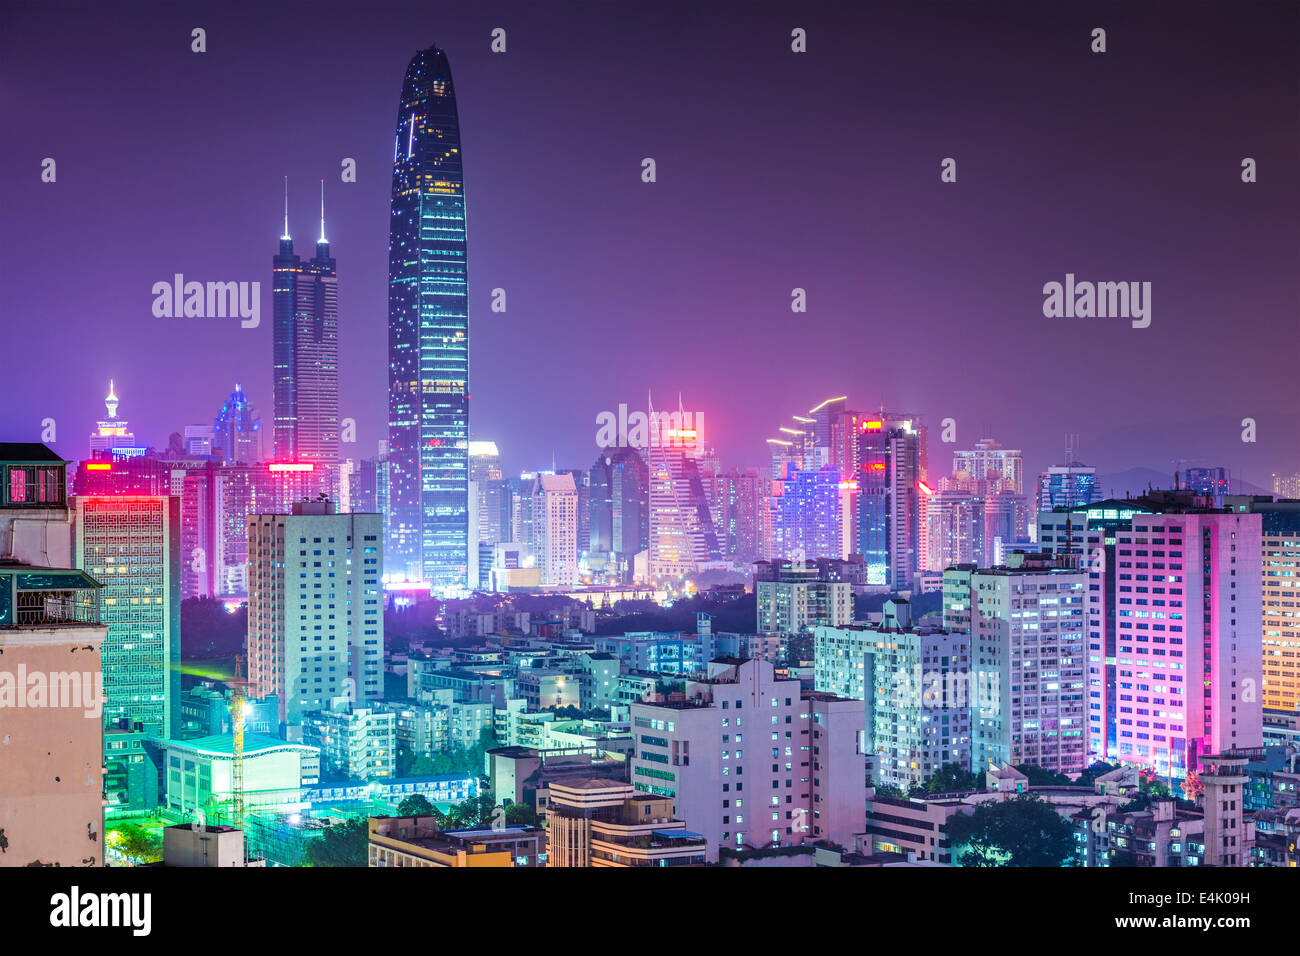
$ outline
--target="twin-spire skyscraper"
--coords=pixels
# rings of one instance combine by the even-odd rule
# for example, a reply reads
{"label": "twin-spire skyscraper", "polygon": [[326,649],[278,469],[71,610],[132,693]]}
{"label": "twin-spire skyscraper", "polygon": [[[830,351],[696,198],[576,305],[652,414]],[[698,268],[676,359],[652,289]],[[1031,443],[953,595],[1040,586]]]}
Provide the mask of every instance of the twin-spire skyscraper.
{"label": "twin-spire skyscraper", "polygon": [[284,232],[280,238],[279,253],[273,259],[273,392],[274,412],[273,451],[276,461],[314,462],[332,468],[339,463],[338,319],[336,262],[331,255],[325,233],[323,179],[321,183],[320,231],[315,257],[306,261],[294,253],[289,226],[287,175],[285,179]]}

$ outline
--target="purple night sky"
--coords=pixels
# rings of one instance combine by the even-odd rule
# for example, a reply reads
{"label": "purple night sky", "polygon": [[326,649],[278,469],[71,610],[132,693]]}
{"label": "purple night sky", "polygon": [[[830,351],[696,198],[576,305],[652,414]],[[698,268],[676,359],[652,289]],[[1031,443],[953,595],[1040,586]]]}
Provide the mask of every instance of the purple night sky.
{"label": "purple night sky", "polygon": [[[92,4],[8,3],[0,14],[1,191],[5,384],[0,439],[38,440],[43,417],[57,419],[59,453],[82,458],[111,376],[136,436],[160,447],[187,423],[208,422],[239,380],[270,424],[271,264],[281,227],[281,176],[290,175],[291,227],[299,253],[312,254],[319,178],[327,179],[328,237],[339,267],[342,414],[359,422],[352,458],[369,457],[386,433],[386,269],[392,131],[403,70],[414,51],[436,42],[448,52],[458,93],[468,196],[472,437],[498,441],[506,468],[590,466],[598,413],[655,398],[701,411],[725,465],[767,465],[766,436],[826,397],[847,393],[856,408],[886,405],[922,414],[931,426],[931,473],[949,465],[936,425],[953,416],[961,448],[987,432],[1026,453],[1027,474],[1059,461],[1066,431],[1080,433],[1082,459],[1107,474],[1141,466],[1172,472],[1175,457],[1222,466],[1260,486],[1273,471],[1300,471],[1300,98],[1297,94],[1300,16],[1294,3],[1204,6],[1173,4],[896,5],[857,13],[858,4],[544,3],[130,3],[111,13]],[[237,319],[155,319],[150,288],[178,272],[195,281],[261,281],[261,327],[242,330]],[[1070,271],[1080,280],[1152,282],[1153,322],[1143,330],[1122,319],[1044,318],[1042,286]],[[190,29],[206,28],[208,53],[190,53]],[[1090,53],[1090,31],[1106,27],[1108,53]],[[792,28],[808,30],[808,54],[790,52]],[[507,29],[508,53],[489,52],[492,28]],[[1257,159],[1259,182],[1241,183],[1241,158]],[[958,183],[940,183],[942,158],[957,159]],[[640,182],[641,158],[656,158],[658,183]],[[808,313],[791,313],[791,288],[807,289]],[[358,182],[340,183],[342,158],[357,159]],[[1244,417],[1258,421],[1258,444],[1241,443]],[[507,289],[508,312],[490,311],[492,288]],[[57,160],[57,183],[40,182],[42,158]]]}

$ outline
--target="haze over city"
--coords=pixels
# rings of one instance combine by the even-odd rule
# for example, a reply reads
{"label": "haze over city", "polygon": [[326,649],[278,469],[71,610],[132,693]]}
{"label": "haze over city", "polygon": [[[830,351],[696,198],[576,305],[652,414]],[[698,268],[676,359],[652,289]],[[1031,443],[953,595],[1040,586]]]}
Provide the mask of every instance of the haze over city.
{"label": "haze over city", "polygon": [[[388,191],[396,71],[415,49],[437,41],[455,60],[466,168],[471,326],[471,437],[497,441],[506,471],[590,464],[598,414],[655,399],[705,412],[710,443],[729,466],[761,465],[773,430],[831,395],[918,412],[930,426],[954,417],[959,448],[987,434],[1024,451],[1029,473],[1062,461],[1066,433],[1079,434],[1080,458],[1105,475],[1143,467],[1172,475],[1175,459],[1201,459],[1263,488],[1272,472],[1300,469],[1294,381],[1267,363],[1298,345],[1296,87],[1276,80],[1293,66],[1292,31],[1259,32],[1248,17],[1170,18],[1122,4],[1069,12],[1034,4],[993,17],[963,5],[932,6],[924,16],[817,5],[754,4],[745,17],[670,2],[644,9],[580,3],[564,18],[530,4],[471,7],[320,5],[204,9],[208,53],[188,51],[192,11],[138,4],[129,23],[89,4],[60,12],[13,4],[4,13],[0,78],[12,147],[3,153],[6,289],[1,306],[11,355],[33,354],[58,330],[62,366],[54,388],[38,362],[13,363],[4,425],[35,440],[46,417],[58,422],[56,450],[78,458],[112,378],[136,435],[159,448],[187,423],[208,421],[238,381],[265,417],[271,412],[270,321],[248,330],[231,320],[154,318],[150,289],[158,280],[261,281],[262,316],[271,315],[270,261],[281,227],[282,177],[289,176],[291,230],[302,246],[317,233],[319,179],[325,178],[328,234],[338,262],[341,414],[359,423],[351,457],[371,456],[385,429]],[[1043,316],[1043,285],[1069,273],[1082,280],[1151,282],[1152,323]],[[1076,39],[1103,18],[1113,39],[1104,58]],[[791,16],[807,29],[812,56],[789,56]],[[490,52],[490,31],[508,24],[508,54]],[[39,181],[40,160],[58,159],[58,185]],[[1258,182],[1241,183],[1241,158],[1257,160]],[[943,158],[956,159],[957,182],[940,183]],[[791,313],[792,289],[806,289],[807,312]],[[356,183],[340,182],[340,162],[356,159]],[[1256,420],[1258,442],[1242,443],[1243,418]],[[657,181],[641,182],[644,157],[656,159]],[[506,291],[506,312],[490,308],[496,288]]]}

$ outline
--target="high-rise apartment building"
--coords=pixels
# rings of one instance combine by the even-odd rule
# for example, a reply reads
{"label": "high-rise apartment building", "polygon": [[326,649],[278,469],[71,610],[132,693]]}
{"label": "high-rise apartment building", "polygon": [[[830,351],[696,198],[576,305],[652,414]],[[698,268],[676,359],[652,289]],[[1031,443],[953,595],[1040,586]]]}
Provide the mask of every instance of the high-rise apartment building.
{"label": "high-rise apartment building", "polygon": [[577,551],[577,519],[579,507],[579,498],[572,474],[566,473],[558,475],[539,474],[535,481],[532,496],[532,551],[541,574],[542,586],[571,587],[577,583],[578,556]]}
{"label": "high-rise apartment building", "polygon": [[338,324],[337,269],[325,233],[324,208],[324,180],[321,185],[321,210],[320,233],[313,258],[307,261],[295,253],[289,229],[287,180],[286,176],[284,226],[277,255],[273,259],[273,341],[274,457],[279,461],[311,461],[335,466],[339,461]]}
{"label": "high-rise apartment building", "polygon": [[1023,454],[1021,450],[1002,448],[993,438],[984,438],[976,442],[973,449],[955,451],[953,459],[953,474],[977,480],[997,478],[1004,482],[1007,489],[1017,494],[1023,493]]}
{"label": "high-rise apartment building", "polygon": [[1087,610],[1088,746],[1092,758],[1150,767],[1163,777],[1176,780],[1198,765],[1199,755],[1262,745],[1261,515],[1212,509],[1207,499],[1187,491],[1157,492],[1132,500],[1105,500],[1072,510],[1040,514],[1038,539],[1043,550],[1080,555],[1090,579]]}
{"label": "high-rise apartment building", "polygon": [[631,716],[638,747],[631,760],[631,782],[638,791],[674,798],[674,816],[707,839],[709,861],[717,861],[719,848],[790,846],[828,840],[848,847],[865,826],[865,757],[859,747],[864,725],[863,702],[802,690],[799,680],[779,680],[770,661],[717,660],[708,665],[708,679],[686,681],[683,701],[676,703],[631,703]]}
{"label": "high-rise apartment building", "polygon": [[[102,649],[108,629],[99,622],[99,582],[73,565],[72,526],[66,500],[66,461],[40,443],[0,443],[0,830],[5,840],[0,866],[98,866],[103,864],[103,682]],[[44,689],[34,698],[33,687]]]}
{"label": "high-rise apartment building", "polygon": [[1300,500],[1278,500],[1265,496],[1227,496],[1224,500],[1225,506],[1234,513],[1258,513],[1261,517],[1263,708],[1296,714],[1300,712]]}
{"label": "high-rise apartment building", "polygon": [[389,256],[389,416],[390,511],[388,516],[388,556],[392,571],[442,587],[464,587],[469,581],[469,374],[466,215],[462,152],[454,84],[445,51],[433,46],[416,53],[406,68],[394,134]]}
{"label": "high-rise apartment building", "polygon": [[1085,737],[1085,616],[1089,574],[1070,559],[1015,553],[1007,566],[987,569],[953,568],[944,574],[944,626],[952,630],[969,628],[971,665],[983,704],[971,713],[971,769],[978,773],[1003,764],[1028,764],[1063,773],[1083,770],[1090,762]]}
{"label": "high-rise apartment building", "polygon": [[281,718],[292,735],[301,725],[303,712],[329,708],[334,699],[344,697],[361,704],[383,698],[383,602],[381,585],[384,567],[382,515],[353,513],[337,514],[331,501],[295,503],[290,513],[252,515],[248,520],[249,603],[248,608],[248,675],[256,696],[277,695]]}
{"label": "high-rise apartment building", "polygon": [[757,615],[757,629],[760,634],[786,634],[801,633],[817,625],[842,626],[852,623],[854,609],[852,583],[827,573],[826,564],[783,561],[756,562],[754,583]]}

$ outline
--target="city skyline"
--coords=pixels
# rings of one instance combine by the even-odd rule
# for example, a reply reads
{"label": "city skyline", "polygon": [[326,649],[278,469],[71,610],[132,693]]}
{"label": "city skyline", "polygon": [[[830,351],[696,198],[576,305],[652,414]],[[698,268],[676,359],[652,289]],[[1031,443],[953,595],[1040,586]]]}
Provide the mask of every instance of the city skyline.
{"label": "city skyline", "polygon": [[[79,218],[114,230],[92,266],[51,290],[32,258],[44,244],[10,240],[9,335],[19,351],[47,324],[62,321],[84,346],[68,355],[66,388],[39,390],[20,368],[6,425],[33,440],[53,417],[58,451],[74,459],[112,377],[139,442],[164,448],[167,434],[204,420],[237,381],[266,416],[273,406],[269,364],[272,309],[263,256],[282,215],[282,181],[330,180],[332,244],[348,264],[339,284],[341,416],[358,422],[345,457],[369,458],[385,433],[383,213],[393,73],[414,49],[435,41],[457,61],[470,172],[474,405],[471,439],[497,441],[506,472],[590,460],[598,416],[647,392],[679,393],[708,416],[719,457],[730,466],[761,465],[770,421],[844,391],[853,405],[913,408],[931,428],[954,417],[958,450],[987,435],[1024,450],[1028,475],[1060,462],[1064,433],[1080,434],[1081,459],[1105,475],[1140,466],[1172,474],[1175,459],[1200,459],[1264,488],[1272,472],[1300,471],[1289,382],[1208,346],[1233,331],[1287,350],[1296,336],[1295,236],[1285,212],[1296,205],[1295,93],[1283,81],[1286,30],[1271,38],[1228,24],[1206,39],[1195,25],[1119,8],[1090,15],[1107,21],[1112,47],[1102,58],[1087,50],[1088,21],[1032,9],[1013,29],[1001,18],[971,36],[969,14],[955,10],[926,52],[893,53],[923,27],[890,11],[862,23],[863,59],[828,12],[761,7],[714,50],[720,15],[669,6],[639,34],[609,10],[565,25],[567,58],[544,94],[518,84],[557,41],[555,25],[530,10],[501,11],[508,52],[490,52],[492,20],[405,17],[400,9],[360,21],[341,8],[305,24],[298,45],[266,44],[227,13],[208,17],[209,53],[190,53],[187,21],[165,12],[123,41],[126,63],[104,92],[122,101],[121,131],[192,100],[201,128],[182,126],[150,156],[129,146],[99,151],[93,170],[75,162],[82,136],[103,135],[94,117],[74,129],[45,120],[67,89],[38,68],[51,40],[40,11],[17,10],[6,36],[6,84],[41,74],[43,93],[16,106],[16,132],[60,162],[56,183],[39,182],[40,156],[6,156],[14,237],[33,234],[70,245]],[[149,287],[179,272],[200,281],[261,281],[262,323],[153,317]],[[1065,278],[1151,282],[1151,324],[1044,317],[1042,288]],[[787,159],[801,187],[774,194],[756,137],[766,120],[735,114],[752,97],[780,105],[802,147]],[[326,61],[322,94],[268,134],[260,113],[288,103],[258,86],[265,72]],[[1141,123],[1126,93],[1133,83],[1152,87],[1163,123]],[[172,90],[146,89],[146,47],[177,70]],[[60,35],[74,52],[100,40],[90,11]],[[625,59],[637,77],[669,62],[667,96],[614,68]],[[541,388],[525,384],[544,356],[571,374]],[[793,16],[811,37],[806,58],[789,52]],[[1071,125],[1050,130],[1048,100],[1071,107]],[[1240,182],[1241,157],[1258,161],[1259,182]],[[956,157],[957,182],[940,183],[940,160]],[[853,82],[900,93],[854,99]],[[290,196],[290,219],[308,221],[300,190]],[[357,161],[356,183],[335,180],[345,158]],[[807,313],[789,311],[793,288],[806,290]],[[160,176],[181,151],[188,176]],[[1264,81],[1248,83],[1235,67],[1250,60]],[[1018,77],[1030,70],[1046,90],[1027,93]],[[656,159],[656,182],[641,182],[642,158]],[[1242,443],[1243,418],[1256,421],[1258,442]],[[733,337],[738,327],[764,348],[744,348]],[[198,144],[213,138],[225,146],[204,158]],[[493,312],[494,290],[505,290],[506,311]],[[683,215],[696,222],[688,237],[674,227]],[[1123,146],[1101,148],[1115,129]]]}

